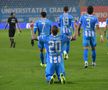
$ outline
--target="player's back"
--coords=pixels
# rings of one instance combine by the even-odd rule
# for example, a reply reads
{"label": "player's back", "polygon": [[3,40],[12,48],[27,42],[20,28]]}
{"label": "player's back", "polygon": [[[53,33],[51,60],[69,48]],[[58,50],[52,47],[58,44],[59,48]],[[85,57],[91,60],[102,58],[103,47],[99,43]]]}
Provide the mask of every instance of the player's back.
{"label": "player's back", "polygon": [[62,27],[66,26],[71,27],[71,25],[73,18],[70,14],[66,13],[65,13],[61,15],[60,16],[59,21],[60,27]]}
{"label": "player's back", "polygon": [[54,56],[57,55],[61,55],[63,51],[63,47],[66,42],[70,40],[69,39],[66,35],[59,35],[55,36],[51,35],[50,36],[46,36],[44,39],[44,37],[42,38],[46,41],[45,45],[46,43],[46,49],[48,53],[48,54],[53,56],[54,54]]}
{"label": "player's back", "polygon": [[[69,30],[71,27],[73,20],[73,16],[67,13],[63,13],[65,14],[60,15],[59,20],[59,22],[58,22],[61,29],[61,33],[69,33],[70,31]],[[67,32],[67,30],[68,30],[68,31]]]}
{"label": "player's back", "polygon": [[[62,59],[63,47],[65,43],[66,42],[70,39],[66,37],[68,36],[60,35],[55,36],[51,35],[50,36],[46,36],[48,37],[43,39],[47,39],[46,40],[45,46],[47,51],[48,57],[48,59],[52,59],[52,61],[57,60],[59,60]],[[59,58],[60,59],[58,59],[58,58]]]}
{"label": "player's back", "polygon": [[36,23],[35,27],[37,27],[38,31],[38,35],[50,35],[51,31],[51,21],[45,18],[40,18],[42,19],[39,19]]}
{"label": "player's back", "polygon": [[95,36],[95,27],[98,23],[98,19],[95,15],[91,15],[88,14],[81,16],[80,21],[81,25],[82,23],[83,32],[84,30],[83,34],[84,36],[91,37]]}

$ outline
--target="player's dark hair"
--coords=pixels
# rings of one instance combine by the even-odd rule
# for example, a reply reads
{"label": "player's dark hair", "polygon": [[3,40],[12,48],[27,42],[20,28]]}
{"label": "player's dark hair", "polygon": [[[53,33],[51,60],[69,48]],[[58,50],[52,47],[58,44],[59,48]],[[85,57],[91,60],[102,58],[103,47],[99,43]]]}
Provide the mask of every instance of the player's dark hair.
{"label": "player's dark hair", "polygon": [[59,31],[57,26],[55,24],[53,27],[52,25],[51,31],[54,36],[56,36],[58,32]]}
{"label": "player's dark hair", "polygon": [[88,6],[87,9],[87,13],[89,14],[93,14],[94,9],[93,6]]}
{"label": "player's dark hair", "polygon": [[65,6],[63,10],[65,11],[63,12],[68,12],[69,9],[68,6]]}
{"label": "player's dark hair", "polygon": [[45,18],[47,16],[46,12],[42,11],[41,14],[41,16]]}

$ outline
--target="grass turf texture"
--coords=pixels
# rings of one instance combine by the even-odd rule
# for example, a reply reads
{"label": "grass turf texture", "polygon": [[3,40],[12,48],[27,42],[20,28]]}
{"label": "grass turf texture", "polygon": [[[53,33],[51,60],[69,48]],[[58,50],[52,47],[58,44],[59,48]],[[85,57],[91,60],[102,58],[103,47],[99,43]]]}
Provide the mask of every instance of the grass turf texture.
{"label": "grass turf texture", "polygon": [[[30,44],[30,31],[24,30],[19,36],[17,32],[16,35],[15,39],[16,41],[16,48],[9,48],[9,44],[8,33],[7,31],[0,31],[0,90],[61,90],[59,89],[64,90],[108,90],[108,48],[106,44],[106,40],[104,43],[100,43],[99,41],[99,37],[98,36],[97,45],[97,66],[94,68],[91,66],[88,67],[88,69],[84,69],[83,66],[84,64],[82,56],[83,54],[82,41],[80,36],[77,41],[71,42],[71,50],[69,56],[69,60],[65,61],[66,75],[66,83],[67,84],[63,85],[56,83],[52,85],[48,85],[45,80],[44,72],[44,68],[40,67],[39,50],[37,46],[37,42],[35,43],[35,47],[32,47]],[[89,66],[91,63],[91,59],[90,55],[91,53],[89,49]]]}

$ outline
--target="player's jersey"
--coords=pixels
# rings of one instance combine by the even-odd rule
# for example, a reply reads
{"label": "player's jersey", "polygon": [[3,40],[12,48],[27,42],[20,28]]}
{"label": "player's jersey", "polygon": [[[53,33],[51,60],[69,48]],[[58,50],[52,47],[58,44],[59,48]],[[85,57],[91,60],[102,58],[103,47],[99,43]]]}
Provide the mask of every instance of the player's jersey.
{"label": "player's jersey", "polygon": [[48,57],[48,59],[51,59],[52,61],[57,60],[61,60],[57,58],[62,58],[63,48],[65,43],[70,40],[66,35],[59,35],[55,36],[51,35],[49,36],[41,36],[39,37],[39,41],[40,41],[44,42],[46,47],[45,47],[47,51]]}
{"label": "player's jersey", "polygon": [[73,20],[73,16],[67,13],[65,13],[59,17],[59,22],[58,23],[60,27],[60,33],[63,34],[68,34],[72,33],[71,30],[72,24],[74,21]]}
{"label": "player's jersey", "polygon": [[16,23],[18,23],[18,21],[16,17],[9,17],[7,22],[9,23],[9,29],[11,30],[12,29],[16,29]]}
{"label": "player's jersey", "polygon": [[45,18],[40,18],[42,19],[37,20],[35,24],[34,25],[34,32],[35,34],[38,29],[38,35],[50,35],[51,31],[51,23],[52,25],[51,21]]}
{"label": "player's jersey", "polygon": [[82,26],[83,30],[83,36],[86,37],[95,37],[95,26],[99,24],[98,19],[95,15],[94,15],[84,14],[86,15],[82,15],[79,21],[79,22]]}

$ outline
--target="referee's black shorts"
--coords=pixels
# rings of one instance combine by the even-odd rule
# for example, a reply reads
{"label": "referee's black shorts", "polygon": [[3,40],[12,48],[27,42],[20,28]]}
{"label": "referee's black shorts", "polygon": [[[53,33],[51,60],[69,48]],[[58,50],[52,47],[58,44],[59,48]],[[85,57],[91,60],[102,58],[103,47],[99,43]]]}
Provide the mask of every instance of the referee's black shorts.
{"label": "referee's black shorts", "polygon": [[9,29],[9,37],[14,37],[16,29]]}

